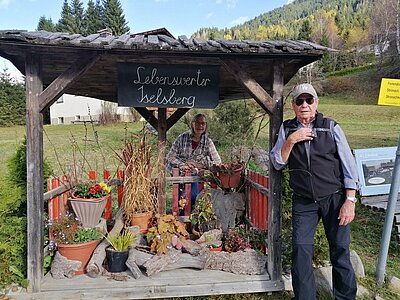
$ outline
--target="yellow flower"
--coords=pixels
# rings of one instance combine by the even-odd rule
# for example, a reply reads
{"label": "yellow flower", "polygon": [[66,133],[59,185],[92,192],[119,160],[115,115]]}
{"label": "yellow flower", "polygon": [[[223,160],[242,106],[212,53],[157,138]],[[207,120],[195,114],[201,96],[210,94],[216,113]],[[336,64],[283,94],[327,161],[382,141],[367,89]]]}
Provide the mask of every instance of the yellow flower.
{"label": "yellow flower", "polygon": [[99,184],[102,188],[103,191],[108,194],[109,193],[111,192],[111,187],[109,186],[104,182],[100,182]]}

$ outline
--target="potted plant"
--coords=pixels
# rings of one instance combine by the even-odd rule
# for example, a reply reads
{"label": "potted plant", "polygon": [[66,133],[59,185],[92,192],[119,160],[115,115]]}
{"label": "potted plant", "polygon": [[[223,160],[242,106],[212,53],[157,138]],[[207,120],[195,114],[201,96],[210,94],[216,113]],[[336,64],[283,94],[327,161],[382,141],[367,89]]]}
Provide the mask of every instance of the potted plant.
{"label": "potted plant", "polygon": [[215,180],[217,184],[220,188],[225,189],[235,188],[239,187],[241,182],[242,176],[242,172],[244,168],[244,163],[237,161],[236,162],[226,163],[218,165],[213,166],[211,170],[216,180]]}
{"label": "potted plant", "polygon": [[267,249],[266,245],[267,231],[259,229],[255,227],[251,227],[247,228],[245,224],[241,224],[233,228],[230,228],[224,242],[224,249],[229,252],[234,252],[244,250],[250,248],[256,250],[260,254],[265,256]]}
{"label": "potted plant", "polygon": [[123,189],[124,189],[123,200],[124,218],[128,226],[138,225],[140,228],[142,233],[146,233],[150,221],[157,209],[156,181],[152,179],[152,167],[154,163],[151,160],[151,149],[146,140],[145,134],[141,137],[137,137],[136,141],[132,141],[126,142],[121,154],[117,154],[121,162],[125,165]]}
{"label": "potted plant", "polygon": [[101,232],[94,228],[85,228],[81,227],[80,221],[71,213],[68,212],[66,215],[54,220],[49,220],[47,225],[53,237],[50,242],[48,247],[49,251],[53,251],[58,250],[61,255],[71,260],[77,260],[81,262],[81,266],[75,273],[75,275],[84,274],[88,262],[93,252],[101,240],[103,236]]}
{"label": "potted plant", "polygon": [[124,272],[127,268],[125,264],[127,259],[129,255],[129,250],[132,243],[136,237],[132,231],[124,230],[123,232],[115,235],[109,235],[105,237],[110,244],[110,246],[106,248],[106,253],[108,269],[109,272]]}
{"label": "potted plant", "polygon": [[167,249],[173,247],[179,250],[182,249],[182,242],[190,236],[187,231],[184,223],[176,219],[175,215],[163,215],[157,214],[156,217],[154,226],[149,229],[147,233],[147,240],[150,245],[150,251],[158,254],[159,255],[166,253]]}
{"label": "potted plant", "polygon": [[91,228],[96,226],[99,222],[105,207],[106,203],[111,191],[111,187],[107,183],[103,182],[98,183],[91,181],[92,182],[81,183],[77,185],[73,190],[69,199],[69,201],[75,214],[82,223],[82,226],[86,228]]}
{"label": "potted plant", "polygon": [[189,219],[190,219],[194,229],[193,232],[194,234],[199,236],[205,232],[215,227],[217,217],[214,210],[211,195],[211,188],[206,188],[201,192],[197,198],[195,206],[192,213],[190,214]]}

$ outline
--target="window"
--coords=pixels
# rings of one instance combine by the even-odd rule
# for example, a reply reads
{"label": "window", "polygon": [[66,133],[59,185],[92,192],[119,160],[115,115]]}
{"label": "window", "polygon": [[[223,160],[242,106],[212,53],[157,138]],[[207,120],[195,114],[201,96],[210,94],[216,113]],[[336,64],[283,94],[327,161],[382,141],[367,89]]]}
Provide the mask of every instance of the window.
{"label": "window", "polygon": [[56,105],[57,104],[65,102],[63,101],[63,97],[61,97],[56,101]]}
{"label": "window", "polygon": [[59,126],[60,124],[64,124],[64,117],[58,117],[58,122]]}
{"label": "window", "polygon": [[81,116],[80,115],[76,115],[75,117],[75,121],[80,121],[81,120]]}

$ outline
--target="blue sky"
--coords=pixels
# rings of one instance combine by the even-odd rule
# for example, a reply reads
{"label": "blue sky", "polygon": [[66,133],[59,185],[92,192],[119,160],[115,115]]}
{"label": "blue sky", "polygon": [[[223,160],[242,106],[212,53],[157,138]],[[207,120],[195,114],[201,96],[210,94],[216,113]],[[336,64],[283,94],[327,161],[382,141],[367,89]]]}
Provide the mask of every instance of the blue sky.
{"label": "blue sky", "polygon": [[[120,0],[131,33],[144,31],[162,27],[166,28],[176,37],[180,35],[185,35],[189,36],[201,27],[216,27],[221,28],[230,27],[240,24],[261,14],[282,6],[286,4],[289,0]],[[40,17],[44,16],[52,19],[55,24],[59,20],[62,8],[63,0],[0,0],[0,30],[9,29],[22,29],[31,31],[36,29]],[[3,69],[4,64],[3,59],[0,63],[0,69]],[[6,68],[11,69],[10,63],[6,63]],[[86,8],[87,0],[83,0],[84,8]]]}

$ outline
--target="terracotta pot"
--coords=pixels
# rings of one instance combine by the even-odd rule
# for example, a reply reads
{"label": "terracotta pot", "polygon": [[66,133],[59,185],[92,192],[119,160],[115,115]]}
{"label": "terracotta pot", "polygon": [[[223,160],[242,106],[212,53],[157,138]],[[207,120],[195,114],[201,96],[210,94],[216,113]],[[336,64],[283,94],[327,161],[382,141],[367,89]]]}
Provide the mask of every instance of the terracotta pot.
{"label": "terracotta pot", "polygon": [[209,248],[208,247],[209,251],[213,251],[218,252],[222,251],[222,245],[218,247]]}
{"label": "terracotta pot", "polygon": [[81,262],[81,267],[75,273],[75,275],[80,275],[86,273],[86,267],[90,259],[92,254],[101,240],[95,240],[89,242],[78,244],[58,244],[58,252],[65,257],[70,260],[77,260]]}
{"label": "terracotta pot", "polygon": [[229,170],[225,172],[220,172],[218,173],[218,177],[221,183],[221,187],[224,188],[235,188],[239,186],[240,184],[241,177],[241,173],[243,169],[243,165],[233,170]]}
{"label": "terracotta pot", "polygon": [[90,199],[80,198],[74,197],[73,194],[69,200],[76,216],[81,221],[84,228],[92,228],[99,224],[100,220],[106,204],[109,195],[99,198]]}
{"label": "terracotta pot", "polygon": [[153,215],[153,213],[151,212],[147,212],[143,213],[137,213],[131,216],[131,226],[139,226],[141,234],[142,233],[147,233],[149,226],[149,224]]}

